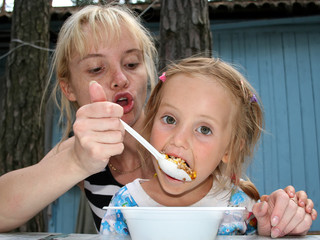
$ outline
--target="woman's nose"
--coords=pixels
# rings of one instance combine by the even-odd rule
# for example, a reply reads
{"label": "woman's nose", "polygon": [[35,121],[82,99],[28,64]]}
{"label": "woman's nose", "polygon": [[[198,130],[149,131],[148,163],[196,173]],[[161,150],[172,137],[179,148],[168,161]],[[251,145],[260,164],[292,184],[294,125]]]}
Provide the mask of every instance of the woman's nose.
{"label": "woman's nose", "polygon": [[111,89],[120,89],[125,88],[129,85],[129,81],[126,76],[122,71],[123,70],[119,69],[115,71],[114,71],[111,77]]}

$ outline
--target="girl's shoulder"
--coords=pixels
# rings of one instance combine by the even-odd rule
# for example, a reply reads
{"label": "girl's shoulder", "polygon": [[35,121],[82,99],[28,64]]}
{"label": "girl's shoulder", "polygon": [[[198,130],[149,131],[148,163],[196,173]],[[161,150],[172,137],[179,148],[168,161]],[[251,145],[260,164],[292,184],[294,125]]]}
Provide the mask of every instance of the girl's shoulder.
{"label": "girl's shoulder", "polygon": [[134,199],[131,195],[129,191],[128,190],[127,186],[123,186],[113,197],[111,201],[109,206],[118,206],[123,207],[127,206],[128,207],[137,206],[137,204]]}
{"label": "girl's shoulder", "polygon": [[229,201],[229,206],[236,207],[246,207],[250,212],[255,202],[256,204],[256,201],[248,196],[240,187],[236,186],[234,186],[231,191],[231,193]]}

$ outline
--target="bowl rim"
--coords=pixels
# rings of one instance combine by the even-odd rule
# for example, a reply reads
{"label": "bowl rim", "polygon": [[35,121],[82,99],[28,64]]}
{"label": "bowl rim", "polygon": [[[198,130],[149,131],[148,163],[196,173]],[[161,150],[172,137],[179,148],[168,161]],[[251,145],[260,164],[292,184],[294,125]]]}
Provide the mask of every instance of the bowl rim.
{"label": "bowl rim", "polygon": [[244,211],[248,208],[244,207],[190,207],[186,206],[178,207],[170,207],[172,206],[166,207],[168,206],[160,207],[140,207],[136,206],[132,207],[110,206],[106,206],[102,208],[105,210],[111,209],[109,210],[134,210],[132,211],[138,210],[142,210],[149,211],[153,210],[166,211]]}

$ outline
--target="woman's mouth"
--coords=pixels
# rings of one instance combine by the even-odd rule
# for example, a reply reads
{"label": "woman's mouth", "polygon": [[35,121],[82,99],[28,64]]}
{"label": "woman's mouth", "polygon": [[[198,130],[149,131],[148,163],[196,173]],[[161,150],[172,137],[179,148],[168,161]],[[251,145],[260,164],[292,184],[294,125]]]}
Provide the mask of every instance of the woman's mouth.
{"label": "woman's mouth", "polygon": [[124,93],[119,93],[115,95],[114,100],[113,102],[123,107],[124,111],[124,115],[125,114],[129,112],[133,109],[134,105],[134,102],[133,97],[130,93],[126,92]]}

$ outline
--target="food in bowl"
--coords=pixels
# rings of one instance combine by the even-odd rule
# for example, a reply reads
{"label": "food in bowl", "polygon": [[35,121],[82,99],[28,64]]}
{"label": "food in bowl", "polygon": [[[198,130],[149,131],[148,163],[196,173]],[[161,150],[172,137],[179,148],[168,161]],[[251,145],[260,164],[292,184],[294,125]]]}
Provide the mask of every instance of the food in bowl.
{"label": "food in bowl", "polygon": [[238,211],[241,215],[245,215],[246,209],[242,207],[105,207],[105,209],[116,210],[121,210],[126,220],[130,234],[132,240],[194,240],[198,239],[205,240],[215,240],[220,225],[225,214],[229,214],[232,211]]}

